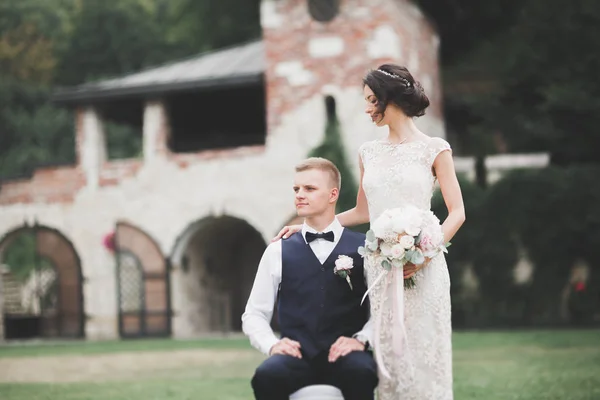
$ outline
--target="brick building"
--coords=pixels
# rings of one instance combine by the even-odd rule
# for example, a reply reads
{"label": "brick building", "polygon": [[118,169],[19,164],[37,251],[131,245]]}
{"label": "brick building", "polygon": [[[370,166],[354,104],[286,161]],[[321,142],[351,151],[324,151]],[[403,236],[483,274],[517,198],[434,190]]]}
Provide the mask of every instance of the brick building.
{"label": "brick building", "polygon": [[[1,183],[0,192],[0,255],[21,232],[33,233],[38,254],[52,267],[41,288],[55,291],[53,306],[37,308],[37,336],[104,338],[171,335],[178,337],[241,329],[240,317],[251,287],[256,267],[268,240],[294,215],[291,187],[294,166],[322,141],[328,116],[324,100],[334,101],[346,151],[356,175],[358,146],[386,132],[373,126],[364,113],[361,79],[367,70],[387,61],[405,64],[424,86],[432,104],[427,114],[416,122],[429,135],[444,136],[438,66],[439,39],[427,17],[409,0],[263,0],[261,7],[262,39],[149,69],[131,75],[62,90],[56,96],[58,101],[76,111],[76,165],[38,169],[31,178]],[[117,160],[108,158],[104,125],[111,120],[137,128],[143,140],[143,154],[138,158]],[[5,332],[18,320],[19,311],[6,312]]]}

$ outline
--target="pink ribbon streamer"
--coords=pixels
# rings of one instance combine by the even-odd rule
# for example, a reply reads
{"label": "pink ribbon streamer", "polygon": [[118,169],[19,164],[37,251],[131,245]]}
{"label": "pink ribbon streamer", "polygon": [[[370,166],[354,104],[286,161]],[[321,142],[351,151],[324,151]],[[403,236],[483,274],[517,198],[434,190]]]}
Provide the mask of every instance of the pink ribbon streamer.
{"label": "pink ribbon streamer", "polygon": [[[382,318],[385,309],[390,306],[389,302],[391,299],[392,315],[392,349],[393,355],[392,360],[399,360],[404,357],[409,357],[406,330],[404,324],[404,287],[403,276],[401,270],[393,267],[390,271],[384,271],[385,277],[383,292],[388,294],[384,297],[389,300],[381,303],[375,322],[374,343],[375,355],[376,361],[382,375],[388,379],[392,379],[391,375],[383,359],[380,342]],[[411,367],[406,371],[395,371],[398,373],[409,374],[413,372]]]}

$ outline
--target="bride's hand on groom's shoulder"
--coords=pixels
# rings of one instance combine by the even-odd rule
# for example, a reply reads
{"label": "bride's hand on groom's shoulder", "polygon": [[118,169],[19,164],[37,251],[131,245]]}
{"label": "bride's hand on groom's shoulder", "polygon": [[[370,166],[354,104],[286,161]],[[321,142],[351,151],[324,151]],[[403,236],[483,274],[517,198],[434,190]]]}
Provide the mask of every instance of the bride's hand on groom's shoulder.
{"label": "bride's hand on groom's shoulder", "polygon": [[287,355],[298,358],[303,358],[300,350],[301,346],[299,342],[292,340],[288,338],[282,338],[281,340],[271,347],[269,354],[271,356],[276,354]]}
{"label": "bride's hand on groom's shoulder", "polygon": [[287,238],[293,234],[301,230],[302,229],[302,225],[289,225],[291,226],[286,226],[281,229],[277,236],[272,239],[271,242],[274,242],[282,238],[286,239]]}

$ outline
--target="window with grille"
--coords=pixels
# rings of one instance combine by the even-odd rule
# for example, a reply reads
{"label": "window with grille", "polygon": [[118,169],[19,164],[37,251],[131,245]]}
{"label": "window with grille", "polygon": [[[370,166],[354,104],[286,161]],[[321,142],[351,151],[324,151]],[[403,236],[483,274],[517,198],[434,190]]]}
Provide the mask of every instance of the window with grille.
{"label": "window with grille", "polygon": [[119,292],[120,310],[123,312],[136,312],[141,311],[143,304],[143,281],[142,270],[137,257],[130,253],[119,253],[119,271],[118,275],[119,283]]}

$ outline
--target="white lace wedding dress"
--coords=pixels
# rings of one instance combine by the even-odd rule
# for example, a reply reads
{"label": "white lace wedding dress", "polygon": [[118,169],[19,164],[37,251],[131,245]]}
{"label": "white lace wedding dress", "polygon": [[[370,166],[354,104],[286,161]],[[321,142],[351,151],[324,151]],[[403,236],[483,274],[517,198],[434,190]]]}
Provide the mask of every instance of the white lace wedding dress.
{"label": "white lace wedding dress", "polygon": [[[394,299],[389,293],[389,281],[381,280],[370,292],[369,297],[376,328],[375,350],[381,371],[383,366],[387,374],[380,373],[380,380],[377,391],[379,400],[449,400],[453,398],[451,328],[450,281],[444,255],[440,254],[432,259],[430,263],[416,274],[416,287],[404,290],[403,306],[406,347],[398,356],[392,341],[402,334],[394,325]],[[439,152],[451,150],[448,143],[440,138],[432,138],[427,140],[396,144],[383,140],[370,141],[361,145],[360,154],[364,168],[363,187],[367,198],[371,222],[375,221],[384,210],[410,204],[429,211],[436,178],[432,172],[432,165]],[[383,270],[367,258],[365,265],[370,286]],[[396,282],[402,283],[400,277]]]}

